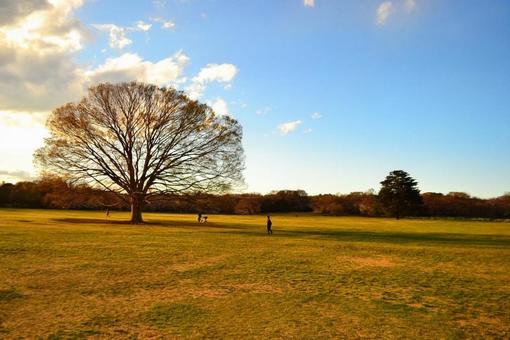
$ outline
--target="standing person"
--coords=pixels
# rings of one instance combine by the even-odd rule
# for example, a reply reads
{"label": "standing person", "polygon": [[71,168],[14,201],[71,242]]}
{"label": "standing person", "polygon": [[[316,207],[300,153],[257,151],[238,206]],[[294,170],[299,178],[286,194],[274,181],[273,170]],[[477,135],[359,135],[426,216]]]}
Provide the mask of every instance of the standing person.
{"label": "standing person", "polygon": [[198,219],[197,217],[198,223],[200,223],[202,222],[202,214],[200,213],[198,213]]}
{"label": "standing person", "polygon": [[267,231],[268,235],[272,235],[273,231],[272,233],[272,222],[270,217],[268,214],[267,219]]}
{"label": "standing person", "polygon": [[109,217],[110,213],[109,208],[107,208],[106,211],[106,217]]}

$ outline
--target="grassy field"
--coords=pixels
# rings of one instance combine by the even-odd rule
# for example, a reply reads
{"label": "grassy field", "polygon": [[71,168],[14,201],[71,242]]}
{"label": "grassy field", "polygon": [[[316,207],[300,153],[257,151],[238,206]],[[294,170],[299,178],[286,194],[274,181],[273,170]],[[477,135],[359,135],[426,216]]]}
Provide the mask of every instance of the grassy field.
{"label": "grassy field", "polygon": [[274,236],[265,235],[265,216],[210,216],[208,225],[198,225],[192,215],[145,214],[148,225],[135,226],[119,223],[129,217],[124,213],[115,213],[107,220],[102,212],[84,212],[2,209],[0,213],[0,338],[160,338],[327,338],[331,337],[396,338],[510,338],[510,223],[430,220],[399,220],[340,217],[274,216]]}

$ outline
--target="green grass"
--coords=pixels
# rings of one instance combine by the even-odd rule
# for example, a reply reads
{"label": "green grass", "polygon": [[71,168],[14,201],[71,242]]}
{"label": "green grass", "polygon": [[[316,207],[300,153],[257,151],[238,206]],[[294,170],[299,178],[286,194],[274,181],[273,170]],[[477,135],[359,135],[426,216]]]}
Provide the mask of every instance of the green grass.
{"label": "green grass", "polygon": [[96,337],[101,338],[321,338],[510,338],[510,223],[499,222],[424,220],[403,220],[283,215],[273,217],[274,236],[265,235],[265,216],[209,216],[209,223],[198,225],[193,215],[144,214],[148,225],[134,226],[122,223],[128,214],[113,212],[108,220],[102,212],[85,212],[1,209],[0,214],[0,338],[43,338],[60,339]]}

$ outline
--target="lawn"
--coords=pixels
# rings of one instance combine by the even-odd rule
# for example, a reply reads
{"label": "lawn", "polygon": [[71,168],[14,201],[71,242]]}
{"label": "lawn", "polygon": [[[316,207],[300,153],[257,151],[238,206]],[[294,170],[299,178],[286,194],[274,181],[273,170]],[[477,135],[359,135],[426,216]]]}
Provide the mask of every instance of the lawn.
{"label": "lawn", "polygon": [[146,214],[147,225],[133,226],[121,222],[129,217],[126,213],[115,212],[107,219],[103,212],[89,212],[1,209],[0,214],[0,338],[160,338],[346,338],[510,338],[510,222],[426,220],[403,220],[285,215],[273,217],[274,236],[265,235],[265,216],[210,216],[207,224],[197,224],[194,215]]}

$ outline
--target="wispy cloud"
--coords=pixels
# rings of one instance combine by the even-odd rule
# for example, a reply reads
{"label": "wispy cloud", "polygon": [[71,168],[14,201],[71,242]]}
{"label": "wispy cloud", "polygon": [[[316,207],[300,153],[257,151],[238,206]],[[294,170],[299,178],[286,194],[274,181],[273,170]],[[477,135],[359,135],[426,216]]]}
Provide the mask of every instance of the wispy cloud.
{"label": "wispy cloud", "polygon": [[315,7],[315,0],[304,0],[303,3],[305,7]]}
{"label": "wispy cloud", "polygon": [[376,14],[377,19],[376,20],[378,25],[384,25],[393,11],[393,5],[391,1],[384,1],[379,5],[377,9]]}
{"label": "wispy cloud", "polygon": [[101,31],[108,32],[109,38],[109,46],[112,48],[122,49],[128,45],[132,44],[132,40],[127,37],[127,32],[126,28],[122,27],[112,24],[93,24],[92,26],[97,29]]}
{"label": "wispy cloud", "polygon": [[91,26],[103,32],[107,32],[109,36],[109,46],[112,48],[121,49],[132,44],[132,40],[128,36],[128,32],[134,32],[139,31],[146,32],[151,29],[152,25],[141,20],[135,22],[133,26],[129,27],[124,27],[113,24],[94,24]]}
{"label": "wispy cloud", "polygon": [[376,23],[381,26],[387,23],[388,20],[391,16],[405,12],[409,13],[415,10],[416,6],[416,0],[398,0],[400,1],[395,0],[389,1],[390,0],[382,2],[377,8],[376,13]]}
{"label": "wispy cloud", "polygon": [[157,17],[149,19],[154,22],[159,23],[161,28],[167,30],[174,29],[176,25],[173,21],[164,19],[159,17]]}
{"label": "wispy cloud", "polygon": [[266,107],[261,108],[256,111],[256,115],[261,116],[263,116],[267,114],[272,111],[272,108],[268,106]]}
{"label": "wispy cloud", "polygon": [[300,120],[295,120],[297,121],[292,121],[283,123],[278,126],[278,129],[282,135],[286,135],[296,130],[302,123],[302,121]]}
{"label": "wispy cloud", "polygon": [[155,7],[159,9],[161,9],[165,8],[167,3],[166,4],[166,0],[153,0],[152,2]]}
{"label": "wispy cloud", "polygon": [[321,119],[322,118],[322,114],[318,112],[314,112],[313,114],[312,112],[311,118],[315,120]]}
{"label": "wispy cloud", "polygon": [[416,6],[416,1],[414,0],[405,0],[404,6],[407,11],[410,12],[414,10]]}

